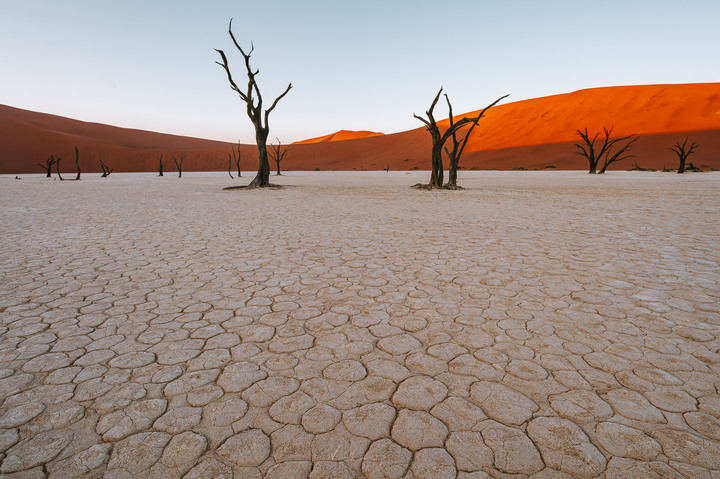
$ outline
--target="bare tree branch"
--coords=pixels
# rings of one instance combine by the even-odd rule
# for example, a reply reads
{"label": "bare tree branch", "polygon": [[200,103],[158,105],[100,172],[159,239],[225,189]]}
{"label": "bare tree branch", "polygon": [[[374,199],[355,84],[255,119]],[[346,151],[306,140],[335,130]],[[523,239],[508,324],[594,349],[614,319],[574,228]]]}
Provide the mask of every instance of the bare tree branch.
{"label": "bare tree branch", "polygon": [[266,128],[269,124],[269,115],[276,106],[279,101],[289,93],[289,92],[292,88],[292,83],[290,83],[284,92],[279,96],[278,96],[272,104],[270,108],[265,111],[265,122]]}

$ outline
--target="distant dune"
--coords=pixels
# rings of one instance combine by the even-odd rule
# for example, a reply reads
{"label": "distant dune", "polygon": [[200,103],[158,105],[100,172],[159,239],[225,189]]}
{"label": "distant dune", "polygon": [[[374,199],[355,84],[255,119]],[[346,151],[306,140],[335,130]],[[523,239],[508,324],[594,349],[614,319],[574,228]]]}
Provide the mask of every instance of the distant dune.
{"label": "distant dune", "polygon": [[[641,135],[631,152],[635,157],[613,165],[610,169],[630,169],[635,161],[643,168],[676,168],[676,156],[667,149],[687,136],[700,145],[689,161],[706,169],[720,169],[720,83],[655,85],[596,88],[498,105],[487,112],[474,131],[461,162],[461,169],[484,169],[541,168],[552,166],[561,169],[586,169],[586,161],[575,153],[576,130],[586,128],[592,132],[614,126],[614,134],[621,136],[636,133]],[[98,172],[100,159],[117,171],[155,171],[161,154],[167,171],[175,171],[172,156],[183,159],[183,171],[227,171],[230,144],[221,142],[135,130],[79,121],[0,105],[0,174],[41,173],[40,166],[51,153],[63,157],[61,172],[74,173],[74,146],[80,150],[81,167],[84,172]],[[369,131],[354,132],[345,130],[289,145],[282,168],[288,170],[376,170],[388,168],[395,170],[430,169],[430,138],[423,127],[408,131],[386,135]],[[243,171],[255,170],[258,162],[255,145],[241,145]],[[426,103],[418,104],[417,111],[424,111],[429,105],[429,97]],[[435,113],[439,118],[444,110],[439,103]]]}
{"label": "distant dune", "polygon": [[356,131],[340,130],[338,132],[315,138],[300,141],[292,143],[293,145],[302,144],[308,144],[324,142],[341,141],[379,136],[383,135],[383,133],[367,131]]}

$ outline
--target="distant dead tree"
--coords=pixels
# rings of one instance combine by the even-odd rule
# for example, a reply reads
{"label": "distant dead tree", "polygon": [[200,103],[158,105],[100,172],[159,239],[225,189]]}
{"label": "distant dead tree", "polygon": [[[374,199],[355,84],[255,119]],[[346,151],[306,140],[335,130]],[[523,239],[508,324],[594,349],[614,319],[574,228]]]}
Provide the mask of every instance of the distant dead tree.
{"label": "distant dead tree", "polygon": [[101,177],[104,177],[102,178],[109,176],[114,170],[115,169],[110,169],[101,159],[100,161],[100,165],[102,170],[102,174]]}
{"label": "distant dead tree", "polygon": [[700,145],[694,142],[688,148],[687,145],[689,138],[687,136],[685,140],[681,145],[679,141],[675,143],[674,147],[668,148],[672,151],[678,156],[679,162],[678,173],[680,174],[684,173],[686,169],[685,164],[687,159],[695,150],[698,146]]}
{"label": "distant dead tree", "polygon": [[[457,187],[457,172],[460,159],[469,138],[474,128],[477,126],[478,122],[484,115],[487,110],[509,95],[504,95],[490,105],[483,109],[478,117],[472,119],[470,127],[462,140],[458,140],[457,135],[457,131],[453,131],[452,136],[453,147],[451,151],[446,147],[443,148],[449,159],[449,167],[447,187],[452,189]],[[450,126],[454,126],[454,121],[452,107],[448,95],[444,94],[448,105]]]}
{"label": "distant dead tree", "polygon": [[179,161],[176,159],[174,155],[172,155],[172,158],[176,166],[178,173],[178,178],[181,178],[182,174],[182,164],[184,159],[184,155],[180,155],[180,159]]}
{"label": "distant dead tree", "polygon": [[646,168],[640,167],[637,162],[638,161],[634,161],[633,166],[630,170],[631,171],[655,171],[657,170]]}
{"label": "distant dead tree", "polygon": [[46,171],[46,177],[50,178],[51,176],[51,171],[52,167],[56,162],[56,158],[54,155],[50,155],[46,160],[45,164],[39,163],[37,164]]}
{"label": "distant dead tree", "polygon": [[55,162],[56,170],[58,177],[62,182],[63,180],[63,179],[60,173],[59,165],[62,158],[58,156],[54,158],[57,160]]}
{"label": "distant dead tree", "polygon": [[446,141],[458,130],[471,123],[478,121],[486,110],[507,96],[503,96],[484,109],[479,116],[472,118],[465,117],[456,122],[452,121],[450,127],[442,134],[433,115],[433,111],[443,90],[442,86],[433,101],[430,107],[426,112],[427,119],[414,114],[413,116],[424,123],[432,139],[432,169],[430,182],[423,187],[432,188],[443,188],[443,182],[444,171],[442,159],[442,152]]}
{"label": "distant dead tree", "polygon": [[79,164],[79,152],[77,147],[74,147],[75,151],[75,162],[77,170],[77,174],[75,180],[76,181],[80,180],[81,176],[81,170]]}
{"label": "distant dead tree", "polygon": [[[600,133],[595,134],[591,140],[587,128],[584,131],[576,130],[577,134],[582,138],[584,144],[576,143],[575,145],[580,151],[575,152],[588,160],[590,174],[603,174],[609,165],[615,162],[634,157],[634,155],[625,155],[631,146],[639,137],[636,133],[620,138],[610,138],[613,128],[608,129],[603,126],[604,137],[602,144],[598,144],[599,150],[596,146],[596,142]],[[611,152],[615,146],[619,147],[618,151],[614,153]],[[601,170],[598,173],[597,169],[600,165],[603,161]],[[623,145],[626,140],[630,140]]]}
{"label": "distant dead tree", "polygon": [[158,165],[158,176],[164,176],[163,171],[164,164],[163,163],[163,156],[161,153],[159,158]]}
{"label": "distant dead tree", "polygon": [[237,169],[237,174],[238,178],[242,177],[241,172],[241,160],[242,156],[240,148],[240,143],[238,140],[237,149],[235,151],[235,147],[231,145],[231,152],[227,155],[229,155],[229,161],[228,172],[232,179],[232,175],[230,172],[231,165],[234,163]]}
{"label": "distant dead tree", "polygon": [[272,158],[276,163],[276,170],[277,168],[276,176],[281,176],[280,163],[284,158],[288,151],[287,149],[283,149],[280,140],[276,137],[277,141],[278,141],[277,145],[270,145],[271,147],[270,154]]}
{"label": "distant dead tree", "polygon": [[269,134],[269,116],[282,98],[293,88],[291,82],[282,94],[276,98],[269,108],[263,113],[262,109],[263,101],[256,79],[259,70],[253,71],[250,65],[250,58],[254,48],[252,44],[249,52],[245,53],[236,40],[232,31],[232,18],[229,24],[229,34],[235,46],[243,56],[248,79],[247,90],[243,92],[234,81],[231,73],[226,55],[222,50],[216,49],[222,58],[222,63],[216,61],[226,72],[232,90],[236,91],[246,105],[247,115],[255,127],[258,152],[258,172],[247,188],[264,187],[269,187],[270,166],[268,161],[267,140]]}

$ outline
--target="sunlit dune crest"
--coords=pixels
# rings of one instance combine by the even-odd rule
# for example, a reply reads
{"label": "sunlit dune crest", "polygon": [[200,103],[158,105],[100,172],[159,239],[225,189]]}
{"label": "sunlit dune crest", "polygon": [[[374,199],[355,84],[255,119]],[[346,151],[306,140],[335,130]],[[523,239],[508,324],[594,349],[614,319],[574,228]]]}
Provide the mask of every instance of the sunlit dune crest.
{"label": "sunlit dune crest", "polygon": [[[498,105],[489,110],[478,125],[467,145],[466,151],[477,151],[577,141],[576,130],[587,127],[589,131],[602,131],[603,127],[614,127],[613,133],[621,137],[635,133],[642,135],[720,129],[720,83],[701,84],[655,85],[592,88],[569,93]],[[474,116],[481,110],[461,116]]]}
{"label": "sunlit dune crest", "polygon": [[[675,168],[677,159],[669,148],[686,137],[700,145],[689,161],[706,169],[720,169],[720,83],[702,83],[591,88],[570,93],[500,104],[490,109],[478,124],[469,140],[460,164],[461,169],[501,169],[532,168],[585,169],[588,163],[576,153],[577,130],[587,128],[591,134],[613,127],[613,136],[640,135],[631,152],[635,157],[612,165],[610,169],[630,169],[634,162],[645,168]],[[184,158],[183,169],[187,171],[220,171],[228,169],[230,148],[229,143],[121,128],[69,119],[0,105],[0,174],[41,173],[39,165],[51,154],[63,157],[62,172],[74,172],[74,147],[79,147],[82,172],[100,172],[99,159],[117,171],[155,171],[161,154],[167,166],[166,171],[173,171],[172,155]],[[286,145],[288,153],[281,165],[284,170],[405,170],[430,168],[430,136],[418,121],[418,128],[394,134],[341,130],[331,134]],[[243,171],[257,170],[257,150],[255,145],[241,145]],[[479,91],[476,108],[481,108],[498,97]],[[419,99],[416,112],[425,111],[432,98]],[[445,103],[438,103],[434,115],[442,119]],[[471,116],[481,110],[455,116]],[[448,125],[447,118],[439,124]]]}
{"label": "sunlit dune crest", "polygon": [[358,131],[340,130],[340,131],[327,135],[295,142],[291,144],[308,144],[324,142],[341,141],[365,138],[384,135],[382,134],[384,133],[368,131]]}

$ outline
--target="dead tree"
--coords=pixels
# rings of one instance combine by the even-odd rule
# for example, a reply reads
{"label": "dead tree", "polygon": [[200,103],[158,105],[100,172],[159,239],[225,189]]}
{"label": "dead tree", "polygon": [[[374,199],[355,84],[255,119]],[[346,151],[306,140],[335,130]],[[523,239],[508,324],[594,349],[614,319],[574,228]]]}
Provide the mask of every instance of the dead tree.
{"label": "dead tree", "polygon": [[242,177],[241,172],[241,164],[242,154],[240,148],[240,141],[238,141],[237,148],[237,153],[234,161],[235,161],[236,166],[237,170],[237,174],[238,178]]}
{"label": "dead tree", "polygon": [[[450,151],[446,146],[444,149],[449,159],[448,183],[445,187],[452,188],[457,188],[457,172],[460,159],[469,138],[474,128],[477,126],[478,122],[484,115],[487,110],[509,95],[505,95],[482,110],[479,116],[472,120],[472,123],[465,136],[462,140],[458,140],[456,130],[452,134],[453,147]],[[450,126],[454,126],[454,121],[452,107],[448,95],[444,94],[448,105]]]}
{"label": "dead tree", "polygon": [[81,170],[79,164],[79,152],[77,147],[74,147],[75,151],[75,162],[77,170],[77,174],[75,180],[76,181],[80,180],[81,176]]}
{"label": "dead tree", "polygon": [[163,155],[161,154],[159,158],[158,167],[158,176],[164,176],[163,171],[164,164],[162,159]]}
{"label": "dead tree", "polygon": [[[421,117],[415,114],[413,116],[424,123],[432,139],[432,149],[431,153],[432,163],[432,169],[430,183],[425,187],[432,188],[442,188],[444,171],[442,159],[442,153],[445,143],[456,131],[472,122],[476,122],[482,117],[482,113],[477,117],[471,118],[465,117],[456,122],[453,121],[448,129],[442,134],[433,115],[433,111],[437,103],[442,92],[443,88],[441,87],[433,101],[430,107],[426,112],[427,119]],[[504,96],[495,101],[491,106],[500,101]]]}
{"label": "dead tree", "polygon": [[220,55],[223,63],[215,62],[225,69],[232,90],[236,91],[246,105],[247,115],[255,127],[258,152],[258,171],[256,176],[247,187],[249,188],[270,186],[269,178],[270,168],[268,160],[267,141],[269,134],[269,116],[282,98],[293,88],[291,82],[283,93],[277,97],[267,110],[262,111],[263,101],[256,79],[259,70],[253,71],[250,65],[250,58],[255,46],[251,45],[250,52],[246,53],[236,40],[232,31],[232,18],[229,24],[229,34],[235,46],[244,58],[248,82],[246,91],[241,90],[233,79],[225,53],[221,50],[215,49]]}
{"label": "dead tree", "polygon": [[50,155],[46,160],[45,164],[39,163],[37,164],[46,171],[46,177],[49,178],[51,177],[51,171],[52,167],[56,162],[56,158],[54,155]]}
{"label": "dead tree", "polygon": [[[639,137],[636,133],[623,137],[610,139],[613,128],[608,129],[603,127],[604,137],[602,144],[598,144],[599,150],[596,146],[596,142],[600,133],[595,134],[591,140],[586,127],[584,131],[576,130],[577,134],[581,136],[584,144],[576,143],[575,146],[580,150],[575,153],[587,158],[589,165],[589,174],[603,174],[609,165],[615,162],[634,157],[634,155],[625,155],[625,153]],[[612,151],[616,145],[620,148],[613,154]],[[598,173],[597,169],[602,161],[602,167]],[[623,145],[621,143],[627,140],[630,140]]]}
{"label": "dead tree", "polygon": [[60,173],[59,165],[62,158],[58,156],[59,157],[55,157],[56,159],[55,164],[58,177],[62,182],[63,180],[63,179]]}
{"label": "dead tree", "polygon": [[102,170],[102,174],[101,177],[104,177],[102,178],[109,176],[114,170],[115,169],[110,169],[101,159],[100,161],[100,165]]}
{"label": "dead tree", "polygon": [[238,140],[237,153],[234,146],[231,146],[231,153],[229,153],[229,173],[232,179],[232,175],[230,173],[230,165],[234,162],[237,169],[237,174],[238,178],[242,178],[241,171],[241,160],[242,156],[240,148],[240,143]]}
{"label": "dead tree", "polygon": [[679,141],[675,143],[674,147],[668,148],[675,153],[678,157],[679,161],[678,173],[680,174],[684,173],[686,169],[685,164],[687,159],[694,151],[694,150],[700,145],[694,142],[687,149],[687,143],[690,137],[686,137],[685,141],[681,145]]}
{"label": "dead tree", "polygon": [[270,155],[275,162],[277,171],[276,176],[281,176],[280,164],[283,159],[288,151],[287,149],[283,150],[279,138],[276,138],[279,144],[275,145],[271,145]]}
{"label": "dead tree", "polygon": [[232,174],[232,156],[231,154],[227,154],[229,155],[228,162],[228,173],[231,179],[235,179],[234,178]]}
{"label": "dead tree", "polygon": [[171,155],[174,162],[176,166],[178,173],[178,178],[181,178],[182,174],[182,163],[184,159],[184,155],[180,155],[180,159],[179,161],[176,159],[174,155]]}
{"label": "dead tree", "polygon": [[628,171],[657,171],[653,169],[644,168],[638,165],[637,161],[634,161],[633,167]]}

